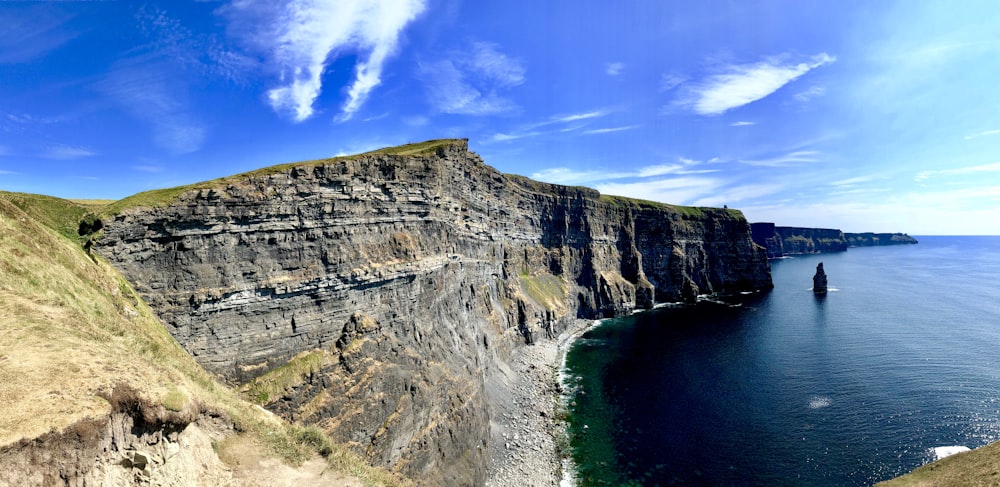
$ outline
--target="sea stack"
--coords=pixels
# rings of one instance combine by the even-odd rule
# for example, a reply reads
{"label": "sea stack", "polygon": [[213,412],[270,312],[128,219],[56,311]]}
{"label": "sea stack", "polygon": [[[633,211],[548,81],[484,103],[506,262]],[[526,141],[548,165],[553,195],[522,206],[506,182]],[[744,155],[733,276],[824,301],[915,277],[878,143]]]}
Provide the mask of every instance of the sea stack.
{"label": "sea stack", "polygon": [[824,270],[823,264],[821,261],[817,266],[815,274],[813,278],[813,292],[817,294],[826,294],[828,290],[827,281],[827,277]]}

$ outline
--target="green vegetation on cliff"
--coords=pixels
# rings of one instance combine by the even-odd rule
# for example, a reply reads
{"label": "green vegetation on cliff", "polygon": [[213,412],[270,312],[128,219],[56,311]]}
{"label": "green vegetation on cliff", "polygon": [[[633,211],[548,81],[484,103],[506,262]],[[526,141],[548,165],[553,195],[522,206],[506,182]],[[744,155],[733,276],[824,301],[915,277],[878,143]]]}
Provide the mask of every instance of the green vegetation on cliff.
{"label": "green vegetation on cliff", "polygon": [[90,209],[76,203],[46,196],[0,193],[0,321],[5,327],[0,340],[0,448],[51,432],[67,431],[80,423],[109,417],[112,406],[108,401],[121,386],[137,392],[143,404],[178,414],[192,421],[202,414],[227,416],[256,449],[295,465],[320,453],[339,471],[348,471],[371,484],[404,484],[386,471],[371,467],[313,429],[287,424],[239,398],[235,391],[217,382],[186,353],[123,277],[106,262],[84,251],[76,234],[77,225]]}
{"label": "green vegetation on cliff", "polygon": [[940,460],[924,465],[905,475],[894,479],[876,484],[877,487],[964,487],[993,486],[1000,485],[1000,442],[995,442],[977,449],[948,456]]}
{"label": "green vegetation on cliff", "polygon": [[139,193],[114,202],[101,209],[101,213],[108,215],[115,215],[128,208],[141,207],[157,208],[170,205],[181,195],[189,190],[220,188],[233,184],[238,184],[245,181],[249,177],[256,177],[285,172],[297,167],[305,167],[316,166],[344,160],[351,160],[370,155],[421,156],[434,154],[439,148],[458,143],[465,143],[464,139],[436,139],[427,141],[380,149],[359,154],[279,164],[251,171],[207,181],[176,187],[152,190]]}

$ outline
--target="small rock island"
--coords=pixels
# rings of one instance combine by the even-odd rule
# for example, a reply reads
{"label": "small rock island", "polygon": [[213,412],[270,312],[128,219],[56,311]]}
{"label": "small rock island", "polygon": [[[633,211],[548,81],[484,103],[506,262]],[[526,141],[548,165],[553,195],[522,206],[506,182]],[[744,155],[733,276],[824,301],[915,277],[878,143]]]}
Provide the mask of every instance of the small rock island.
{"label": "small rock island", "polygon": [[826,294],[828,290],[827,277],[824,270],[823,264],[821,261],[817,266],[815,274],[813,278],[813,292],[816,294]]}

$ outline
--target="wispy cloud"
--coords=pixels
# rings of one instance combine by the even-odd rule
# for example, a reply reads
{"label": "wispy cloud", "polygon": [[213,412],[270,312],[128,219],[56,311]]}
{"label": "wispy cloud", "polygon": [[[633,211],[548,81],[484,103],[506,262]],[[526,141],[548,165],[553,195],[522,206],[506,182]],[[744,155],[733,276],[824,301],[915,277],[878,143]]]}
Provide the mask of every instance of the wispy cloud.
{"label": "wispy cloud", "polygon": [[634,173],[626,172],[614,172],[595,170],[577,170],[564,167],[557,167],[542,170],[531,174],[532,179],[558,184],[576,184],[604,180],[610,180],[626,178],[634,175]]}
{"label": "wispy cloud", "polygon": [[134,47],[133,52],[151,52],[168,59],[180,67],[227,80],[239,84],[245,84],[249,74],[259,68],[258,61],[251,57],[231,49],[213,36],[198,34],[190,30],[179,20],[170,16],[167,11],[157,6],[143,5],[136,13],[135,17],[137,30],[147,39],[146,44]]}
{"label": "wispy cloud", "polygon": [[601,193],[680,204],[689,204],[708,195],[715,193],[724,183],[718,178],[696,177],[683,177],[622,183],[616,182],[598,184],[594,187]]}
{"label": "wispy cloud", "polygon": [[756,124],[756,122],[748,121],[738,121],[731,123],[730,126],[736,127],[751,126]]}
{"label": "wispy cloud", "polygon": [[0,175],[13,175],[18,174],[17,172],[6,170],[0,169]]}
{"label": "wispy cloud", "polygon": [[958,175],[989,172],[1000,172],[1000,162],[995,163],[980,165],[948,169],[920,171],[915,177],[915,181],[922,181],[934,176],[953,175]]}
{"label": "wispy cloud", "polygon": [[715,207],[743,202],[782,192],[787,188],[787,184],[781,183],[766,183],[760,184],[735,185],[721,189],[708,196],[695,200],[692,204],[695,206],[715,206]]}
{"label": "wispy cloud", "polygon": [[[495,133],[490,140],[499,142],[539,136],[558,132],[559,133],[573,132],[581,129],[585,127],[587,121],[606,116],[609,112],[601,110],[592,111],[560,115],[556,115],[541,121],[523,125],[516,130],[508,133]],[[556,130],[551,129],[539,130],[554,125],[566,125],[571,123],[571,125],[561,127]]]}
{"label": "wispy cloud", "polygon": [[615,77],[619,76],[625,68],[625,64],[621,62],[613,62],[607,64],[605,68],[605,73],[610,76]]}
{"label": "wispy cloud", "polygon": [[491,115],[514,112],[520,109],[517,104],[500,94],[501,90],[508,89],[523,83],[525,78],[525,69],[521,61],[510,57],[501,52],[496,44],[484,42],[475,42],[470,51],[453,53],[447,59],[420,64],[420,72],[425,81],[429,100],[436,110],[443,113],[474,115]]}
{"label": "wispy cloud", "polygon": [[639,127],[639,125],[628,125],[630,126],[625,126],[605,128],[600,128],[596,129],[586,130],[581,133],[585,134],[602,134],[618,132],[630,130],[634,129]]}
{"label": "wispy cloud", "polygon": [[813,86],[805,90],[797,93],[792,97],[796,100],[800,102],[806,102],[814,98],[820,97],[826,95],[826,88],[822,86]]}
{"label": "wispy cloud", "polygon": [[152,165],[146,164],[148,165],[138,165],[132,166],[132,169],[137,171],[149,173],[157,173],[162,172],[163,168],[164,167],[156,165]]}
{"label": "wispy cloud", "polygon": [[347,2],[338,0],[287,0],[275,6],[269,2],[238,1],[233,3],[222,12],[230,21],[232,29],[269,53],[270,61],[279,74],[280,84],[266,93],[273,110],[290,114],[295,121],[302,122],[314,115],[314,104],[321,91],[323,74],[332,60],[345,55],[358,55],[353,81],[347,89],[347,96],[338,119],[343,121],[351,118],[363,105],[374,88],[380,85],[384,63],[396,51],[401,31],[424,10],[424,0],[360,0]]}
{"label": "wispy cloud", "polygon": [[664,92],[669,91],[679,86],[685,82],[687,78],[675,73],[669,73],[661,75],[659,86],[659,91]]}
{"label": "wispy cloud", "polygon": [[42,157],[50,159],[65,160],[69,160],[92,156],[96,153],[84,147],[61,145],[56,145],[48,148],[42,153]]}
{"label": "wispy cloud", "polygon": [[853,186],[859,184],[873,181],[881,178],[880,176],[874,175],[865,175],[833,181],[828,184],[832,186],[843,187]]}
{"label": "wispy cloud", "polygon": [[834,62],[835,58],[825,53],[821,53],[803,62],[793,63],[783,62],[782,57],[770,58],[758,63],[725,66],[720,74],[713,75],[702,81],[693,84],[687,94],[679,100],[680,104],[701,115],[718,115],[730,110],[764,98],[815,68]]}
{"label": "wispy cloud", "polygon": [[601,117],[607,115],[607,112],[603,111],[592,111],[587,112],[551,117],[548,121],[537,124],[534,126],[541,126],[556,123],[567,123],[576,121],[585,120]]}
{"label": "wispy cloud", "polygon": [[968,140],[974,139],[980,137],[996,135],[1000,135],[1000,129],[994,129],[992,130],[988,130],[966,135],[963,139]]}
{"label": "wispy cloud", "polygon": [[813,150],[803,150],[792,152],[771,158],[748,160],[739,160],[739,162],[745,164],[753,166],[772,167],[784,167],[806,163],[814,163],[820,161],[821,152]]}
{"label": "wispy cloud", "polygon": [[194,152],[201,148],[207,134],[207,130],[194,114],[188,103],[183,88],[169,82],[172,78],[169,66],[159,60],[140,57],[118,62],[98,85],[98,89],[124,110],[135,118],[152,125],[154,142],[159,146],[173,153],[180,154]]}
{"label": "wispy cloud", "polygon": [[713,173],[718,171],[713,169],[693,169],[700,163],[688,159],[680,158],[681,164],[661,164],[642,167],[634,171],[577,170],[564,167],[548,168],[531,174],[531,178],[557,184],[578,184],[599,181],[608,181],[635,178],[647,178],[671,175],[689,175]]}
{"label": "wispy cloud", "polygon": [[0,9],[0,25],[4,25],[0,32],[0,64],[11,64],[31,62],[42,57],[76,37],[77,33],[69,29],[67,24],[71,16],[57,9],[43,6],[26,9]]}

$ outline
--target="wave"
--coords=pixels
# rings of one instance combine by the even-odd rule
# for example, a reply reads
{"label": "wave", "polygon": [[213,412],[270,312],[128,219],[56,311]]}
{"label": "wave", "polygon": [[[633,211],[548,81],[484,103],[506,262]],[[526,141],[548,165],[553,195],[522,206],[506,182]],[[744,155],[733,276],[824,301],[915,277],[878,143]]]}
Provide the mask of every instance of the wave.
{"label": "wave", "polygon": [[971,449],[965,446],[956,445],[954,446],[944,446],[931,448],[930,450],[935,460],[939,460],[948,456],[967,451]]}
{"label": "wave", "polygon": [[831,401],[829,397],[823,396],[813,396],[809,401],[808,405],[810,409],[818,409],[827,407],[831,405]]}

